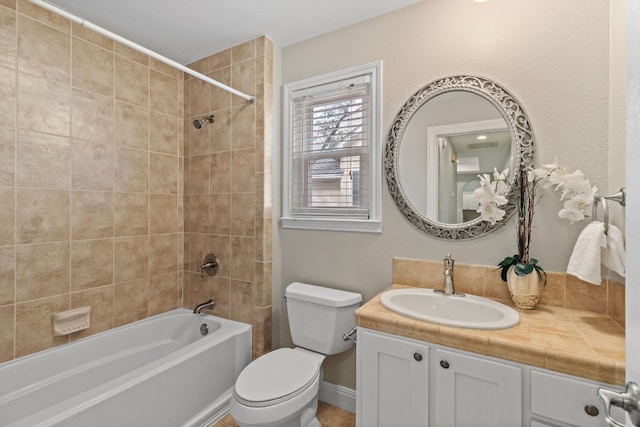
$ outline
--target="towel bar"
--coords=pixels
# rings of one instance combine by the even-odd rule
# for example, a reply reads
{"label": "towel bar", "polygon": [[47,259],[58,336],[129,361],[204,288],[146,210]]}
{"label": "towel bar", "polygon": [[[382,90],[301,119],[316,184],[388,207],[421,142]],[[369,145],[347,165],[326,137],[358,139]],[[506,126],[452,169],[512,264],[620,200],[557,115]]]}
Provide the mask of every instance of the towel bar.
{"label": "towel bar", "polygon": [[608,200],[612,200],[618,202],[621,206],[625,206],[626,202],[626,191],[625,187],[622,187],[618,192],[611,195],[606,196],[602,196]]}
{"label": "towel bar", "polygon": [[592,209],[592,213],[593,221],[595,221],[597,217],[597,207],[598,203],[601,203],[603,208],[603,213],[604,233],[607,234],[609,226],[609,212],[605,197],[601,195],[597,194],[594,197],[594,203]]}
{"label": "towel bar", "polygon": [[593,220],[596,220],[597,208],[598,203],[601,203],[603,208],[603,215],[604,231],[606,235],[608,233],[609,225],[609,212],[606,200],[612,200],[617,202],[624,207],[626,202],[626,191],[623,186],[617,193],[611,195],[605,196],[597,193],[594,197],[594,201],[592,209],[592,214]]}

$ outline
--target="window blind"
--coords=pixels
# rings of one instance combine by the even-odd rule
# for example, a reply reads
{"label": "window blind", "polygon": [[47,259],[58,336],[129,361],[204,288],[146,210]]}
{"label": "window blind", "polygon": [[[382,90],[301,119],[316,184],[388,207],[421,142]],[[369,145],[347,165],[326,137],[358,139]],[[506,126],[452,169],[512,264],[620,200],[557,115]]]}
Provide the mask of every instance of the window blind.
{"label": "window blind", "polygon": [[298,90],[291,94],[291,187],[290,201],[293,215],[300,217],[344,217],[368,219],[370,214],[370,192],[371,142],[371,97],[370,76],[365,75]]}

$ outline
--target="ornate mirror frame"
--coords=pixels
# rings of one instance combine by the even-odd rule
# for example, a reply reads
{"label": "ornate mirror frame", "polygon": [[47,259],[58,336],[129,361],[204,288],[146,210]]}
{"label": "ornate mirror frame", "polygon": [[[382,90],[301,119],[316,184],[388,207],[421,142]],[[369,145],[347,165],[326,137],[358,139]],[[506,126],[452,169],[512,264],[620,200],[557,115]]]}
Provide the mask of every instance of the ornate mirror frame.
{"label": "ornate mirror frame", "polygon": [[416,111],[432,98],[451,91],[464,91],[476,94],[491,102],[501,113],[511,133],[513,161],[510,171],[512,182],[512,189],[507,205],[501,207],[506,211],[505,220],[511,217],[517,209],[517,201],[520,185],[520,172],[533,164],[534,152],[534,135],[528,116],[516,98],[504,88],[495,82],[482,77],[465,75],[459,75],[444,78],[431,82],[412,95],[397,114],[390,129],[385,149],[384,162],[384,170],[389,191],[398,209],[413,226],[433,237],[449,240],[463,240],[481,237],[495,230],[500,224],[493,225],[479,218],[459,224],[449,224],[430,219],[416,209],[407,198],[400,183],[398,165],[401,141],[406,128]]}

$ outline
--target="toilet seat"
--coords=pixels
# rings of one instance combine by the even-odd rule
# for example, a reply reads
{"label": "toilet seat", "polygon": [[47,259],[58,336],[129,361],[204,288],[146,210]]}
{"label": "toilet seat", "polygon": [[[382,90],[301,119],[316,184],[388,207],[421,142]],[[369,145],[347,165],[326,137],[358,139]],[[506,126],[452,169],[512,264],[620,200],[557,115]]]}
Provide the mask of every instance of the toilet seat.
{"label": "toilet seat", "polygon": [[304,392],[315,383],[320,373],[321,360],[305,351],[287,348],[282,348],[266,354],[250,363],[240,374],[235,384],[234,395],[238,402],[251,407],[262,407],[274,405],[291,399]]}

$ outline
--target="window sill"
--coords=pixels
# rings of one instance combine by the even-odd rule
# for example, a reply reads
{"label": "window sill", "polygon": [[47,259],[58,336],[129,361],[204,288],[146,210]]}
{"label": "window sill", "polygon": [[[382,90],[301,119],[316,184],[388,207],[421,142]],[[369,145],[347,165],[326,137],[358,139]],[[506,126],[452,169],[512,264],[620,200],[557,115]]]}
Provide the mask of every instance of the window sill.
{"label": "window sill", "polygon": [[281,218],[281,222],[282,228],[289,229],[323,230],[330,231],[345,231],[356,232],[381,233],[381,220],[368,220],[321,218],[323,219],[311,218]]}

